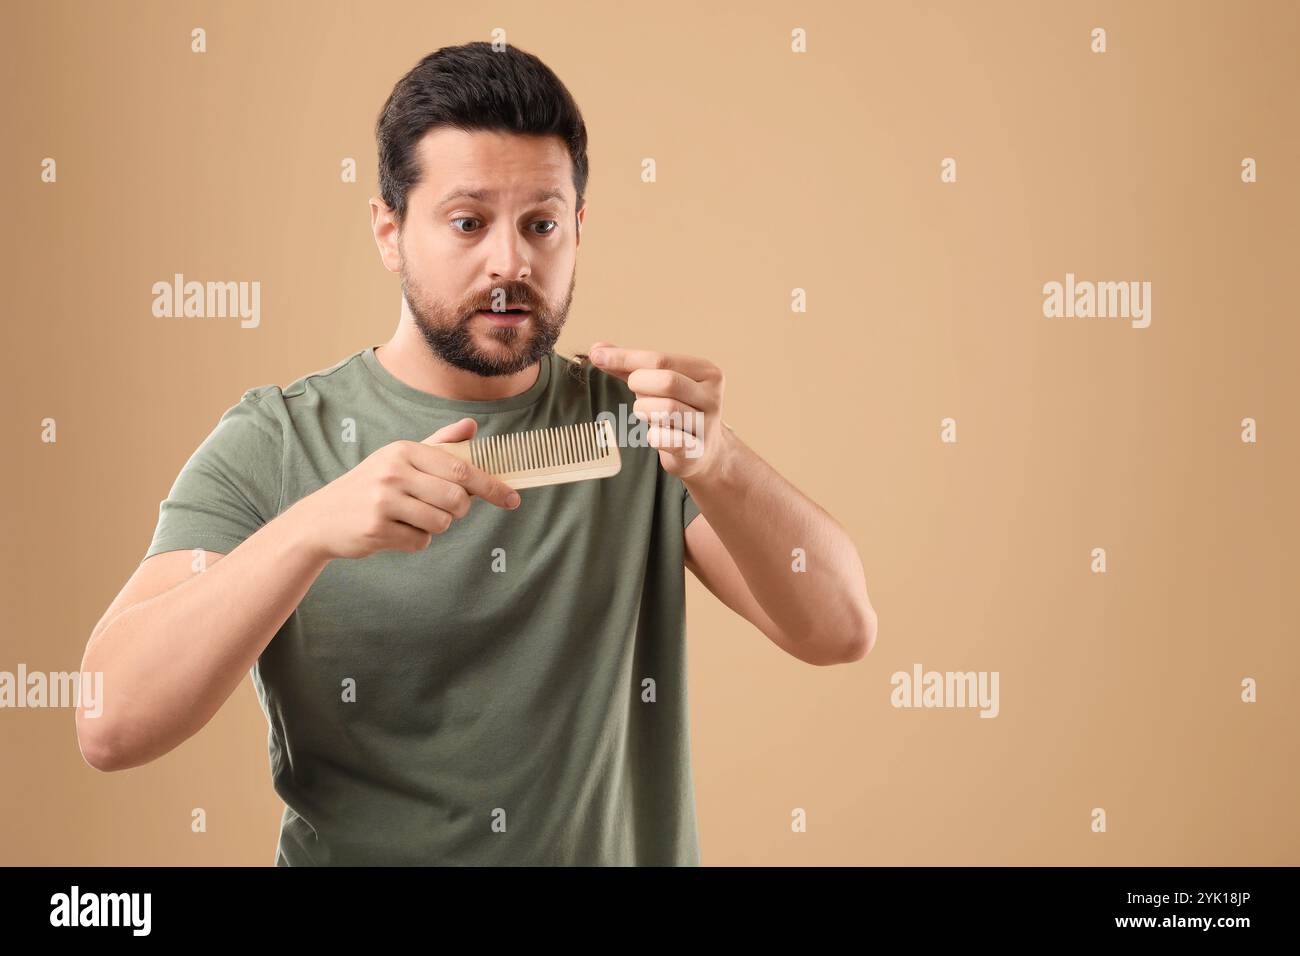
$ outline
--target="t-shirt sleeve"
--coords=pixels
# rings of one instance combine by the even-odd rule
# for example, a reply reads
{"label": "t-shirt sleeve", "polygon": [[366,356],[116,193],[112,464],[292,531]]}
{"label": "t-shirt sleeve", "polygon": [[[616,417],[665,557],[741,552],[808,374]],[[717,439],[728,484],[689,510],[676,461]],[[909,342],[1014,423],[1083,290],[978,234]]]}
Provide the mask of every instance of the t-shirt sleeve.
{"label": "t-shirt sleeve", "polygon": [[690,493],[684,482],[682,483],[683,497],[683,528],[689,525],[692,520],[701,513],[700,509]]}
{"label": "t-shirt sleeve", "polygon": [[282,488],[283,429],[273,407],[277,393],[275,385],[247,390],[239,403],[228,409],[181,469],[166,498],[160,503],[158,523],[144,558],[164,551],[202,549],[226,554],[278,514]]}

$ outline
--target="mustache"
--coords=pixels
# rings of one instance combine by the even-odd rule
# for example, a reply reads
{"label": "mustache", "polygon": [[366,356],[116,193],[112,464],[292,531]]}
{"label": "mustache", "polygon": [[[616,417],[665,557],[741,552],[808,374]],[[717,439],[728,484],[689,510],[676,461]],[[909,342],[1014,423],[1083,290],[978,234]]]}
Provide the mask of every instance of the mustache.
{"label": "mustache", "polygon": [[493,293],[497,294],[506,307],[524,307],[537,312],[539,307],[545,304],[541,297],[530,288],[525,286],[496,286],[482,297],[475,298],[472,312],[493,310],[494,298]]}

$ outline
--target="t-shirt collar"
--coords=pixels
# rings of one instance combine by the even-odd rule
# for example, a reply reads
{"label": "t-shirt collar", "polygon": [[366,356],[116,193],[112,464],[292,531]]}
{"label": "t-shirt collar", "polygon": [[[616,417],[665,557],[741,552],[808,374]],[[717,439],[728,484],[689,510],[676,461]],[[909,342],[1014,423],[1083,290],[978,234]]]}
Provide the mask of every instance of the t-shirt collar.
{"label": "t-shirt collar", "polygon": [[516,395],[500,399],[480,401],[450,399],[417,389],[399,379],[380,363],[375,353],[376,346],[372,345],[362,352],[362,362],[375,381],[387,390],[401,398],[426,408],[439,409],[477,414],[490,414],[518,409],[534,404],[546,390],[552,372],[553,352],[549,352],[540,359],[540,370],[536,381],[526,390]]}

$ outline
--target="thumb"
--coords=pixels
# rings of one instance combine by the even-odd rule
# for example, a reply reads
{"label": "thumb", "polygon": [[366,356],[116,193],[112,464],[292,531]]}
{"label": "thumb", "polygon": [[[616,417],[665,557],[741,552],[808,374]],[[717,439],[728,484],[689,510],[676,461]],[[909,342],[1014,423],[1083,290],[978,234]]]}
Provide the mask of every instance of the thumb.
{"label": "thumb", "polygon": [[471,439],[475,436],[477,429],[477,423],[475,419],[466,417],[443,427],[432,434],[422,441],[423,444],[435,444],[445,442],[457,442]]}

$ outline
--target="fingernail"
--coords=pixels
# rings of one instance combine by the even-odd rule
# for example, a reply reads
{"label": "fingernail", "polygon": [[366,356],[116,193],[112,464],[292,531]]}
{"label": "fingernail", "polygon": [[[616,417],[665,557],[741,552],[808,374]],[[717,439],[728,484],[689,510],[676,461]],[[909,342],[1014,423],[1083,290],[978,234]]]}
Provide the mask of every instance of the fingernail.
{"label": "fingernail", "polygon": [[597,364],[603,364],[606,358],[606,351],[602,348],[594,349],[590,356],[592,361]]}
{"label": "fingernail", "polygon": [[517,508],[521,502],[521,499],[517,492],[512,492],[506,497],[506,502],[510,508]]}

